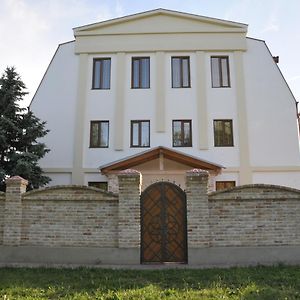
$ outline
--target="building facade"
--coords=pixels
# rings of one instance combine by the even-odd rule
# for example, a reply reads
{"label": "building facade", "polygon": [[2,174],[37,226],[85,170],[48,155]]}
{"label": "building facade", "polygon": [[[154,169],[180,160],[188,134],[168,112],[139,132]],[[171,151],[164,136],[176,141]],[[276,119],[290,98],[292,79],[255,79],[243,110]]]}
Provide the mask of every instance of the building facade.
{"label": "building facade", "polygon": [[239,185],[256,183],[275,184],[300,188],[300,161],[296,101],[264,41],[247,37],[247,25],[238,23],[161,9],[142,13],[75,28],[74,32],[75,40],[59,46],[29,107],[37,116],[46,121],[50,133],[43,139],[51,151],[39,162],[46,174],[52,178],[51,185],[62,184],[75,184],[96,186],[113,191],[118,191],[116,175],[121,169],[134,168],[143,174],[143,188],[158,180],[167,180],[185,188],[185,173],[192,168],[200,168],[210,171],[210,189],[214,190]]}

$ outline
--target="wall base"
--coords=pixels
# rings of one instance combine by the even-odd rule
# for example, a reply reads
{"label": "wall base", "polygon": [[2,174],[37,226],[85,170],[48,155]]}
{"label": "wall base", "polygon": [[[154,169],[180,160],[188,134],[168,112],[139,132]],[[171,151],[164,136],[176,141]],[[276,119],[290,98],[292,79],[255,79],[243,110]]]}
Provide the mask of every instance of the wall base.
{"label": "wall base", "polygon": [[104,264],[115,265],[113,264],[122,265],[140,264],[140,248],[101,248],[79,247],[39,247],[21,246],[17,247],[5,246],[0,246],[0,263],[3,264],[26,263],[41,264],[78,264],[99,265]]}
{"label": "wall base", "polygon": [[188,261],[189,265],[198,265],[204,267],[220,267],[237,266],[264,265],[285,264],[296,265],[300,265],[300,246],[270,246],[266,247],[224,247],[200,248],[189,248],[188,253]]}

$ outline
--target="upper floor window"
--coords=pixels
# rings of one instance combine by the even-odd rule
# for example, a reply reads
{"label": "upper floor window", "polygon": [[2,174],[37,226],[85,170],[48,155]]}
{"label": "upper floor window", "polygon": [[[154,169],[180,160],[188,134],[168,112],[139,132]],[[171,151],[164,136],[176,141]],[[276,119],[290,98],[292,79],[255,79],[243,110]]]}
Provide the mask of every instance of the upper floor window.
{"label": "upper floor window", "polygon": [[173,147],[192,147],[192,121],[190,120],[173,120],[172,126],[173,132]]}
{"label": "upper floor window", "polygon": [[132,60],[132,85],[131,83],[132,88],[150,88],[150,57],[133,57]]}
{"label": "upper floor window", "polygon": [[171,61],[172,75],[172,88],[189,88],[190,86],[190,61],[189,57],[172,57]]}
{"label": "upper floor window", "polygon": [[111,66],[111,59],[109,58],[95,58],[93,61],[93,80],[92,89],[110,89]]}
{"label": "upper floor window", "polygon": [[232,120],[214,120],[214,145],[217,147],[222,147],[233,146],[233,131]]}
{"label": "upper floor window", "polygon": [[90,148],[107,148],[109,144],[109,121],[91,121],[90,128]]}
{"label": "upper floor window", "polygon": [[230,81],[229,64],[229,60],[228,56],[212,56],[211,59],[211,70],[212,86],[213,88],[224,87],[230,87]]}
{"label": "upper floor window", "polygon": [[236,185],[235,181],[216,181],[216,191],[218,191],[230,188],[237,186]]}
{"label": "upper floor window", "polygon": [[150,147],[150,121],[148,120],[133,120],[135,121],[131,121],[131,147]]}

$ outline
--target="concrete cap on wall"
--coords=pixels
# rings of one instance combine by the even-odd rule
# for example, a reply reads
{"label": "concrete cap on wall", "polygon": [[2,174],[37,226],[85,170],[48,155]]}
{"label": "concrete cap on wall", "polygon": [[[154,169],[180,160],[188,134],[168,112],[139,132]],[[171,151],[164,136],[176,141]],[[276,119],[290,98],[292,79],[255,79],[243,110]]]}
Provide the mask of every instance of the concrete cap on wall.
{"label": "concrete cap on wall", "polygon": [[118,173],[118,175],[125,176],[139,176],[142,174],[138,171],[133,169],[125,169],[127,170],[123,170]]}
{"label": "concrete cap on wall", "polygon": [[19,176],[14,176],[12,177],[11,177],[6,180],[6,184],[8,185],[17,184],[24,185],[28,185],[28,181],[25,179]]}
{"label": "concrete cap on wall", "polygon": [[207,170],[199,169],[193,169],[186,172],[187,177],[188,176],[209,176],[209,172]]}

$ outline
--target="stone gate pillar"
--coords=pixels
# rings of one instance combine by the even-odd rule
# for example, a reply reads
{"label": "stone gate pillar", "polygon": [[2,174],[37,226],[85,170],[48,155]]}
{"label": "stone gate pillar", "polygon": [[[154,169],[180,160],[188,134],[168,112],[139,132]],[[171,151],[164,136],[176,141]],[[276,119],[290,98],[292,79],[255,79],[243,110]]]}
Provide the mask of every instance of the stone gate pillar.
{"label": "stone gate pillar", "polygon": [[119,248],[140,248],[140,204],[141,182],[141,173],[135,170],[128,169],[120,172],[118,176],[119,186],[119,209],[118,234]]}
{"label": "stone gate pillar", "polygon": [[26,192],[26,188],[28,184],[28,181],[19,176],[15,176],[6,180],[6,194],[5,205],[4,222],[3,241],[3,245],[10,246],[16,246],[20,245],[21,237],[22,210],[22,193]]}
{"label": "stone gate pillar", "polygon": [[210,242],[209,219],[208,196],[208,177],[209,175],[207,171],[198,169],[194,169],[187,172],[186,175],[186,186],[187,208],[187,220],[188,242],[188,249],[189,263],[193,263],[195,261],[196,249],[208,247]]}

